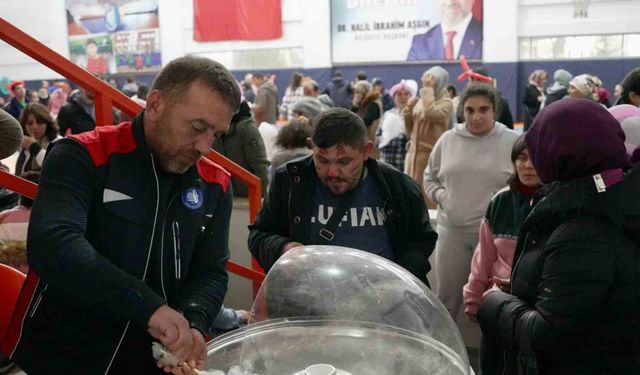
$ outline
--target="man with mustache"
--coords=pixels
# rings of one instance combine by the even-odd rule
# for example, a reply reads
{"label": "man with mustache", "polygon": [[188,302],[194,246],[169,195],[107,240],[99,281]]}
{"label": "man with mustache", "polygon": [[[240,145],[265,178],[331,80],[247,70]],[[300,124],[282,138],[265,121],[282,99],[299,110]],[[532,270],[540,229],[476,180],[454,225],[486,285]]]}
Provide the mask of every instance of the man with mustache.
{"label": "man with mustache", "polygon": [[115,126],[99,126],[95,130],[70,136],[51,144],[43,166],[38,194],[33,207],[28,236],[28,257],[30,270],[2,349],[28,374],[162,374],[151,353],[151,341],[159,341],[183,366],[163,369],[180,375],[195,367],[202,369],[206,358],[205,335],[219,311],[227,289],[228,232],[232,200],[229,173],[204,157],[216,137],[225,132],[240,103],[240,91],[232,74],[219,63],[200,57],[183,57],[170,62],[158,75],[147,97],[146,108],[131,121]]}
{"label": "man with mustache", "polygon": [[313,151],[313,155],[292,161],[277,170],[261,209],[254,224],[250,226],[249,248],[264,269],[268,271],[282,254],[298,246],[319,244],[349,247],[366,251],[390,259],[406,269],[428,285],[426,276],[430,269],[428,259],[435,245],[437,235],[430,226],[428,213],[419,187],[416,182],[393,167],[370,158],[374,145],[367,138],[366,128],[362,119],[350,111],[340,108],[334,108],[315,116],[313,136],[307,139],[307,145]]}

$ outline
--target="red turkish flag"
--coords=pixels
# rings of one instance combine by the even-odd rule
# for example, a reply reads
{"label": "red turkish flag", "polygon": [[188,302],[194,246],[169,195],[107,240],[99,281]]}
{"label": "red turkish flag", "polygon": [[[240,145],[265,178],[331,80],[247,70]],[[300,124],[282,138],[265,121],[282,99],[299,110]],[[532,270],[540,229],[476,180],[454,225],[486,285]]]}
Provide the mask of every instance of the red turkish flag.
{"label": "red turkish flag", "polygon": [[282,27],[281,0],[194,0],[194,40],[199,41],[255,40],[261,40],[276,39],[282,37]]}

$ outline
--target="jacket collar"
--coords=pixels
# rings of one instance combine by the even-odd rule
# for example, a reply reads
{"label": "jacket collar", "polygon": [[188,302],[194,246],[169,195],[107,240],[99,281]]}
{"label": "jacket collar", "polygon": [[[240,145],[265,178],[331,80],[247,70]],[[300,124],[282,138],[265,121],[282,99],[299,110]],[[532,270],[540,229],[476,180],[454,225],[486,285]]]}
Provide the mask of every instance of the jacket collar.
{"label": "jacket collar", "polygon": [[570,216],[587,216],[602,219],[614,224],[620,224],[627,221],[631,217],[640,218],[640,201],[637,197],[637,192],[640,188],[640,164],[626,174],[623,181],[608,188],[603,192],[598,192],[597,186],[593,176],[589,176],[568,181],[559,181],[543,185],[534,196],[533,201],[535,205],[532,212],[526,221],[526,226],[538,224],[555,226]]}

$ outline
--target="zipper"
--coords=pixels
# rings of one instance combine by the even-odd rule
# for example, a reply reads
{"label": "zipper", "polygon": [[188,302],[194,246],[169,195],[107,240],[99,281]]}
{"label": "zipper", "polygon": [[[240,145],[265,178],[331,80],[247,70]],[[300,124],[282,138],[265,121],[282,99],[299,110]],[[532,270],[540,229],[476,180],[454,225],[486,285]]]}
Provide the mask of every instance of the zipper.
{"label": "zipper", "polygon": [[292,192],[293,186],[289,186],[288,199],[288,211],[289,221],[288,219],[290,231],[289,232],[290,237],[292,238],[294,237],[293,226],[292,221],[293,223],[292,213],[293,215],[291,204],[292,196]]}
{"label": "zipper", "polygon": [[[143,282],[146,278],[147,272],[154,239],[157,221],[158,212],[159,204],[159,184],[154,158],[152,153],[150,153],[152,170],[155,178],[156,192],[156,206],[155,210],[153,226],[148,251],[147,259],[143,276]],[[130,319],[125,326],[117,346],[114,351],[110,361],[104,373],[106,375],[109,371],[117,354],[128,329],[130,325]]]}
{"label": "zipper", "polygon": [[171,198],[167,206],[162,222],[161,245],[160,267],[161,277],[161,287],[164,299],[167,301],[167,296],[164,284],[164,268],[163,264],[164,258],[164,236],[165,232],[166,222],[167,215],[171,207],[171,206],[178,194],[174,194]]}
{"label": "zipper", "polygon": [[49,284],[45,285],[43,289],[39,294],[34,304],[34,306],[29,316],[31,317],[29,318],[33,318],[40,304],[44,294],[45,293],[48,286],[48,285]]}
{"label": "zipper", "polygon": [[174,221],[172,226],[173,232],[174,251],[175,267],[175,276],[178,281],[181,277],[181,255],[180,240],[179,223],[176,221]]}
{"label": "zipper", "polygon": [[[514,277],[514,275],[519,263],[525,252],[527,247],[528,242],[528,238],[530,233],[527,233],[527,235],[525,237],[524,245],[522,251],[519,256],[514,265],[512,268],[511,275],[511,282],[513,283]],[[513,287],[513,284],[510,286]]]}
{"label": "zipper", "polygon": [[506,375],[507,367],[507,352],[505,351],[503,351],[503,362],[502,371],[502,375]]}

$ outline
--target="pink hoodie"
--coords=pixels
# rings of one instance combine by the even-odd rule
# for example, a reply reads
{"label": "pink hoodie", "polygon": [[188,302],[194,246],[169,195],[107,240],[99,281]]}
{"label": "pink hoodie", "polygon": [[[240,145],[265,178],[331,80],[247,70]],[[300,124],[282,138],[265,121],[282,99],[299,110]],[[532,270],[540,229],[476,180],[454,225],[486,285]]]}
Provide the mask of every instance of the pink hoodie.
{"label": "pink hoodie", "polygon": [[483,294],[492,286],[490,282],[492,276],[496,276],[503,279],[509,279],[516,245],[518,239],[509,239],[497,237],[494,235],[486,218],[482,220],[480,227],[479,242],[472,259],[471,266],[471,270],[467,284],[463,287],[463,292],[465,308],[465,313],[476,314],[482,299]]}

